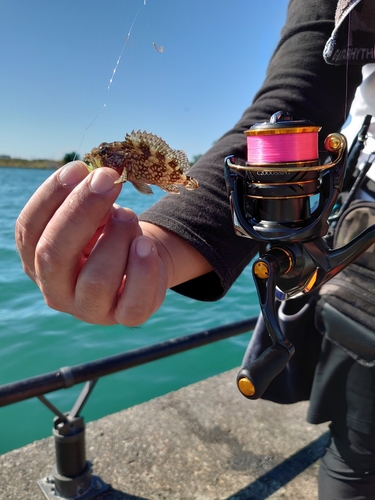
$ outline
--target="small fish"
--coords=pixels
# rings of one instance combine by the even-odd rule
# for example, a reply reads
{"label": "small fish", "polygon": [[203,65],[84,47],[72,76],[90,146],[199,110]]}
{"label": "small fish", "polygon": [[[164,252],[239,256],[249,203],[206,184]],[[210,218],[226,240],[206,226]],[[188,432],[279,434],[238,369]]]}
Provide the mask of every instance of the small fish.
{"label": "small fish", "polygon": [[153,134],[142,131],[132,131],[131,134],[126,134],[125,141],[118,141],[110,143],[103,143],[84,156],[86,162],[90,171],[102,167],[110,167],[120,173],[120,177],[115,183],[131,182],[138,191],[144,194],[152,194],[153,192],[149,185],[156,185],[166,192],[179,194],[179,186],[183,186],[188,190],[195,190],[198,186],[198,181],[184,173],[191,167],[184,151],[174,150],[161,138]]}

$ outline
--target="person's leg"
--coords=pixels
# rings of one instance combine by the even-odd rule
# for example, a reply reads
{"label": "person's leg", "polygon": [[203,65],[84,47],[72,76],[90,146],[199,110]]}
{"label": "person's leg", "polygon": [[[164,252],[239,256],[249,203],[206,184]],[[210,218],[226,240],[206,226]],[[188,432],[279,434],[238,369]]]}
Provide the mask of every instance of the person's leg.
{"label": "person's leg", "polygon": [[352,429],[341,428],[333,423],[331,425],[331,441],[324,457],[322,458],[319,475],[319,500],[375,500],[375,435],[361,433]]}

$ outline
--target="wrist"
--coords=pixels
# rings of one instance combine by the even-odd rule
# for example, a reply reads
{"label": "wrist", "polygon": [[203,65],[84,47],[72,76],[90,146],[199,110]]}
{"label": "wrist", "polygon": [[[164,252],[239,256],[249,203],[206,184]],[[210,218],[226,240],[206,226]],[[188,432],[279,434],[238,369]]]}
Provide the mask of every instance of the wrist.
{"label": "wrist", "polygon": [[167,287],[170,288],[209,272],[213,269],[201,254],[185,240],[176,234],[168,230],[156,225],[142,221],[140,224],[143,234],[151,239],[154,243],[157,249],[159,256],[163,263],[167,273]]}

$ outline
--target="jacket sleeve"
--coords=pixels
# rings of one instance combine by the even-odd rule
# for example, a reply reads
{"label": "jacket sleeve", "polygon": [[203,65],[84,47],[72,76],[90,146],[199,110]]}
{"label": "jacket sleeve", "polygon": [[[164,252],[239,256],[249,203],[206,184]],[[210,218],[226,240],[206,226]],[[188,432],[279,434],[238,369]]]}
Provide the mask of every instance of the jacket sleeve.
{"label": "jacket sleeve", "polygon": [[167,195],[140,216],[140,220],[150,222],[178,234],[194,247],[210,262],[215,271],[175,287],[175,291],[196,299],[208,301],[217,300],[223,296],[257,252],[257,243],[253,240],[237,236],[234,233],[223,174],[224,158],[229,155],[246,158],[246,137],[243,133],[255,123],[268,120],[272,114],[279,110],[286,110],[296,119],[307,119],[323,127],[319,137],[323,139],[330,133],[339,130],[344,122],[356,89],[361,80],[361,67],[331,66],[323,61],[323,49],[334,27],[336,0],[291,0],[288,9],[287,21],[281,33],[281,37],[269,64],[265,80],[252,103],[240,119],[188,172],[199,181],[199,189],[191,191],[182,190],[181,195]]}

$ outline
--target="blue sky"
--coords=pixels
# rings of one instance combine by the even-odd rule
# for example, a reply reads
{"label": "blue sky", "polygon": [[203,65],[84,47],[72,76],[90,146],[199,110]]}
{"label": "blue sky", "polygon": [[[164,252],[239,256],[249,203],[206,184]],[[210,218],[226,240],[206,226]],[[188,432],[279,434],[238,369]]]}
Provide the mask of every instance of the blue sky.
{"label": "blue sky", "polygon": [[[287,0],[216,0],[23,0],[0,0],[0,57],[1,67],[0,90],[0,155],[33,159],[40,158],[61,159],[67,152],[78,151],[81,156],[102,141],[122,140],[126,132],[141,129],[160,135],[174,148],[184,149],[189,157],[205,152],[241,115],[262,83],[268,62],[277,42],[286,17]],[[110,80],[122,51],[122,56],[110,85]],[[159,47],[164,46],[164,53],[154,49],[153,42]]]}

